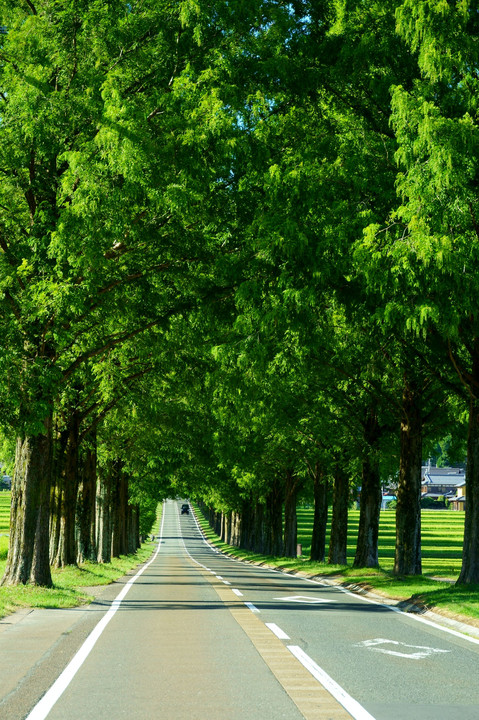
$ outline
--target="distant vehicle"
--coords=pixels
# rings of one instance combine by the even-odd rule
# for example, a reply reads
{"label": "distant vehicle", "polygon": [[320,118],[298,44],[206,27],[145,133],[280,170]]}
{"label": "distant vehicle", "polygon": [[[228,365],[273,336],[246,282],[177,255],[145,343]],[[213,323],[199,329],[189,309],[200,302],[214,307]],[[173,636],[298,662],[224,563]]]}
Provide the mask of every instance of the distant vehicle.
{"label": "distant vehicle", "polygon": [[189,514],[189,505],[187,504],[182,504],[181,509],[181,514]]}

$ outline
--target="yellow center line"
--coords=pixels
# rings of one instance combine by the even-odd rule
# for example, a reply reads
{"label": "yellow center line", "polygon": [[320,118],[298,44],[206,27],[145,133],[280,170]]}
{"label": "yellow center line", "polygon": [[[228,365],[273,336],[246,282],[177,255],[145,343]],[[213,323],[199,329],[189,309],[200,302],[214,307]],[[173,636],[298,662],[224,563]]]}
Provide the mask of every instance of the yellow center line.
{"label": "yellow center line", "polygon": [[235,598],[230,589],[214,576],[200,568],[197,568],[210,583],[223,603],[246,634],[266,664],[295,704],[306,720],[351,720],[351,716],[342,706],[308,671],[289,651],[280,639],[276,637],[256,615],[246,608],[243,601]]}

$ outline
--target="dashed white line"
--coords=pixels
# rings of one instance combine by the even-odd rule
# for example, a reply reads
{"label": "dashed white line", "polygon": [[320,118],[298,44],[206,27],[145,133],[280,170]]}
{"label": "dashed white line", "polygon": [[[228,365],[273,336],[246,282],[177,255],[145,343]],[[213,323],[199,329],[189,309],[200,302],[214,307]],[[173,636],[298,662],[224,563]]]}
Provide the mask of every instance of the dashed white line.
{"label": "dashed white line", "polygon": [[227,585],[231,585],[232,584],[228,581],[224,580],[222,580],[223,584]]}
{"label": "dashed white line", "polygon": [[245,602],[244,604],[254,613],[260,613],[260,610],[254,606],[255,605],[250,602]]}
{"label": "dashed white line", "polygon": [[356,720],[375,720],[375,718],[371,715],[339,685],[306,654],[299,646],[295,646],[289,645],[288,649],[301,663],[320,683],[351,715]]}
{"label": "dashed white line", "polygon": [[238,597],[242,597],[243,595],[243,594],[240,590],[233,588],[232,587],[232,592],[235,593]]}
{"label": "dashed white line", "polygon": [[284,640],[289,640],[290,638],[279,626],[274,623],[265,623],[265,624],[279,639]]}

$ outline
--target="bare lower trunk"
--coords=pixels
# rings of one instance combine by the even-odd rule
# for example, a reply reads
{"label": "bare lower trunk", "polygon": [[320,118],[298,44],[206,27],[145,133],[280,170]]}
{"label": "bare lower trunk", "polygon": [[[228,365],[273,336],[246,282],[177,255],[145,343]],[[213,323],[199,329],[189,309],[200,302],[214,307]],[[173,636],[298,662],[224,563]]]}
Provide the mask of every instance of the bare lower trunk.
{"label": "bare lower trunk", "polygon": [[52,586],[52,581],[49,562],[49,511],[52,453],[52,441],[51,418],[44,420],[44,430],[40,435],[22,437],[17,440],[15,468],[12,487],[10,535],[10,543],[6,567],[1,585],[12,585],[32,583],[41,586]]}
{"label": "bare lower trunk", "polygon": [[98,477],[97,482],[96,511],[96,535],[97,561],[100,563],[107,563],[111,561],[111,539],[112,535],[111,518],[111,478],[109,472],[104,469]]}
{"label": "bare lower trunk", "polygon": [[127,536],[128,548],[128,553],[131,554],[135,553],[137,549],[141,546],[139,535],[139,519],[140,509],[138,505],[130,506],[129,504],[128,509]]}
{"label": "bare lower trunk", "polygon": [[470,398],[467,455],[466,484],[466,501],[462,568],[457,583],[462,584],[479,584],[479,401],[477,388],[479,387],[479,339],[476,339],[474,344],[473,371],[474,393]]}
{"label": "bare lower trunk", "polygon": [[232,520],[230,540],[230,544],[236,547],[239,547],[241,534],[242,514],[233,510],[232,515]]}
{"label": "bare lower trunk", "polygon": [[252,548],[255,552],[263,554],[266,548],[266,532],[265,523],[266,509],[264,504],[260,503],[256,503],[254,508],[253,527],[253,537]]}
{"label": "bare lower trunk", "polygon": [[284,529],[283,554],[286,557],[297,557],[297,503],[298,479],[292,470],[288,470],[286,474],[285,482]]}
{"label": "bare lower trunk", "polygon": [[314,506],[314,516],[311,543],[310,559],[319,562],[324,562],[325,558],[327,521],[328,515],[328,483],[318,463],[316,463],[314,468],[310,472],[313,478]]}
{"label": "bare lower trunk", "polygon": [[128,481],[126,476],[120,463],[115,463],[114,474],[112,481],[112,500],[111,504],[112,528],[112,544],[111,553],[112,557],[117,557],[127,554],[128,550],[127,529],[128,505]]}
{"label": "bare lower trunk", "polygon": [[381,489],[379,469],[379,462],[377,444],[379,437],[379,430],[375,413],[371,409],[365,423],[365,437],[367,448],[362,467],[362,483],[360,501],[360,513],[357,546],[353,567],[378,567],[378,540],[381,499]]}
{"label": "bare lower trunk", "polygon": [[61,475],[59,503],[57,511],[59,515],[59,536],[55,555],[52,559],[52,564],[56,567],[62,567],[76,564],[77,556],[75,525],[76,508],[78,488],[79,431],[80,419],[77,412],[73,412],[68,422],[66,451],[63,457],[64,461]]}
{"label": "bare lower trunk", "polygon": [[283,493],[280,481],[276,478],[273,482],[271,490],[267,498],[265,518],[265,550],[266,554],[276,556],[281,556],[283,549],[282,524],[283,498]]}
{"label": "bare lower trunk", "polygon": [[421,485],[422,441],[421,394],[410,384],[406,384],[403,392],[402,407],[403,414],[400,433],[400,461],[396,516],[396,541],[394,573],[402,575],[422,575],[421,558],[421,509],[420,505]]}
{"label": "bare lower trunk", "polygon": [[97,561],[95,522],[96,473],[96,448],[94,444],[86,450],[81,467],[80,481],[77,502],[76,525],[78,558],[77,556],[77,562],[81,563],[87,560],[93,561]]}
{"label": "bare lower trunk", "polygon": [[329,549],[328,562],[330,564],[347,565],[347,559],[348,510],[349,498],[349,481],[347,476],[340,464],[338,463],[335,469],[333,492],[333,502],[331,524],[331,533]]}

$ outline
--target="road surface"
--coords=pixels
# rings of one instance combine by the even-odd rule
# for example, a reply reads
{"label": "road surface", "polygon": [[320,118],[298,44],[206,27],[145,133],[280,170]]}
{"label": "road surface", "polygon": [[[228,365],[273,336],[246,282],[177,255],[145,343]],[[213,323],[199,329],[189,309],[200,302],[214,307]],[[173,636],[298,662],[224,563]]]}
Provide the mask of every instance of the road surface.
{"label": "road surface", "polygon": [[[114,604],[98,604],[62,636],[51,652],[51,662],[33,667],[21,697],[29,702],[27,713],[13,691],[1,719],[56,720],[143,719],[182,720],[268,720],[305,718],[309,720],[475,720],[479,719],[479,641],[330,586],[239,562],[219,554],[204,541],[193,515],[179,515],[180,502],[166,502],[157,553],[137,577],[131,578]],[[52,667],[60,679],[53,683]]]}

